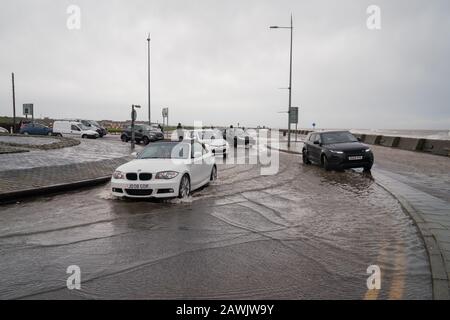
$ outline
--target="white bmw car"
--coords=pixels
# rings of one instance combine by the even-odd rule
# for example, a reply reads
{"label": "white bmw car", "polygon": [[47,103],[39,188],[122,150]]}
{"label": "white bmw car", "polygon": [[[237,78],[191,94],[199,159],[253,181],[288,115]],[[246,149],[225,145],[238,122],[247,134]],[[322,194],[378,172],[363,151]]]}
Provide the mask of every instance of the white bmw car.
{"label": "white bmw car", "polygon": [[152,143],[140,152],[135,159],[118,167],[111,178],[112,195],[119,197],[144,198],[166,198],[177,197],[184,198],[189,196],[190,192],[199,188],[207,184],[211,181],[217,179],[217,168],[214,155],[201,143],[191,140],[192,141],[182,142],[165,141]]}

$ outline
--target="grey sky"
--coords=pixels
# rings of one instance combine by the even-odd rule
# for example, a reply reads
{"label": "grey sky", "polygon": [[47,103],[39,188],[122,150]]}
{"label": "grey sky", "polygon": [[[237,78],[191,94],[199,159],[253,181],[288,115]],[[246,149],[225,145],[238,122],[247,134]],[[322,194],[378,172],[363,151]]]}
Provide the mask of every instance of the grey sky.
{"label": "grey sky", "polygon": [[[151,31],[152,57],[152,119],[161,121],[161,107],[170,107],[170,122],[192,124],[194,120],[201,120],[206,124],[226,125],[240,123],[247,126],[262,125],[285,128],[288,116],[279,112],[287,109],[287,90],[277,89],[287,86],[289,73],[289,30],[269,30],[268,25],[288,25],[290,12],[294,15],[294,41],[293,106],[300,106],[300,127],[308,127],[315,121],[319,127],[340,128],[409,128],[450,129],[449,59],[450,55],[450,4],[449,0],[415,1],[350,0],[346,1],[323,0],[261,1],[230,0],[176,1],[105,1],[19,1],[2,1],[0,9],[0,115],[12,115],[11,72],[15,72],[17,105],[20,113],[22,103],[34,102],[37,116],[126,120],[129,116],[131,103],[147,106],[146,34]],[[366,28],[366,9],[371,3],[381,7],[382,29],[377,32]],[[68,30],[66,9],[71,3],[81,7],[81,30]],[[139,120],[145,120],[148,112],[144,109],[139,111]]]}

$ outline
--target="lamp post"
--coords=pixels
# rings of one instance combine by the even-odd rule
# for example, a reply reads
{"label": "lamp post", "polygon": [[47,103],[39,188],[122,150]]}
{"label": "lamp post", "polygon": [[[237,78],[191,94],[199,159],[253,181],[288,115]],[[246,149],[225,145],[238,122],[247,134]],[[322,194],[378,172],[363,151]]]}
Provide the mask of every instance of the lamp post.
{"label": "lamp post", "polygon": [[147,59],[148,65],[148,113],[149,125],[151,125],[151,105],[150,86],[150,34],[149,32],[147,39],[148,55]]}
{"label": "lamp post", "polygon": [[132,105],[131,118],[131,150],[134,150],[135,148],[135,131],[134,129],[135,125],[135,121],[137,118],[137,113],[135,109],[136,108],[141,108],[141,106],[139,105]]}
{"label": "lamp post", "polygon": [[16,116],[15,99],[15,82],[14,73],[12,73],[12,89],[13,107],[13,125],[12,132],[10,133],[15,133],[16,123]]}
{"label": "lamp post", "polygon": [[288,86],[289,92],[289,101],[288,120],[288,148],[290,147],[291,137],[291,132],[290,128],[291,128],[290,118],[292,102],[292,94],[291,96],[292,88],[292,54],[293,34],[293,22],[292,13],[291,16],[290,27],[276,26],[270,26],[270,29],[290,29],[291,33],[290,38],[290,62],[289,83],[289,88]]}

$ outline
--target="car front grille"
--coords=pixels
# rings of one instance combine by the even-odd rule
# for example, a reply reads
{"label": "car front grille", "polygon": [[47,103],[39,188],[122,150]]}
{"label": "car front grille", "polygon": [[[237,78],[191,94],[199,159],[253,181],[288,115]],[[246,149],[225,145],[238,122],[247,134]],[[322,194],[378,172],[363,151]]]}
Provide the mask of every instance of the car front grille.
{"label": "car front grille", "polygon": [[150,173],[140,173],[139,176],[139,180],[146,181],[151,180],[152,176],[152,174]]}
{"label": "car front grille", "polygon": [[355,150],[347,151],[346,150],[345,155],[350,156],[364,156],[366,154],[364,149],[362,150]]}
{"label": "car front grille", "polygon": [[127,180],[131,180],[133,181],[137,180],[137,173],[127,173],[126,176]]}
{"label": "car front grille", "polygon": [[152,173],[142,173],[128,172],[130,173],[126,173],[126,179],[132,181],[137,181],[138,179],[142,181],[147,181],[152,179]]}
{"label": "car front grille", "polygon": [[135,196],[150,196],[152,194],[153,190],[151,189],[125,189],[125,190],[128,195]]}

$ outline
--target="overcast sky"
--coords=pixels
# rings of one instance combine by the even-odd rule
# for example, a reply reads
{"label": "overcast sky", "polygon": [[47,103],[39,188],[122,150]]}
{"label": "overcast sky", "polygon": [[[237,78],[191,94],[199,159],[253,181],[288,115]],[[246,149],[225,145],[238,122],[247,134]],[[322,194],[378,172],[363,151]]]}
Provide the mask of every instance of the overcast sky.
{"label": "overcast sky", "polygon": [[[191,0],[65,1],[9,0],[0,4],[0,115],[12,115],[11,71],[16,73],[16,108],[21,115],[23,103],[35,103],[35,115],[57,118],[73,117],[121,120],[129,118],[131,104],[141,104],[145,109],[139,111],[138,120],[147,120],[147,32],[151,32],[151,73],[152,119],[162,121],[161,108],[167,106],[170,110],[170,122],[188,124],[200,119],[205,124],[226,125],[239,123],[246,126],[265,125],[273,127],[286,127],[287,115],[279,112],[288,109],[288,91],[279,88],[289,86],[289,29],[268,30],[269,25],[288,25],[291,11],[294,17],[293,106],[300,106],[300,127],[310,127],[314,121],[319,127],[347,128],[450,129],[450,1],[372,0],[325,0],[258,1],[240,0]],[[381,30],[368,30],[366,8],[373,3],[381,8]],[[71,3],[81,8],[81,30],[69,30],[66,25],[69,15],[65,12]]]}

